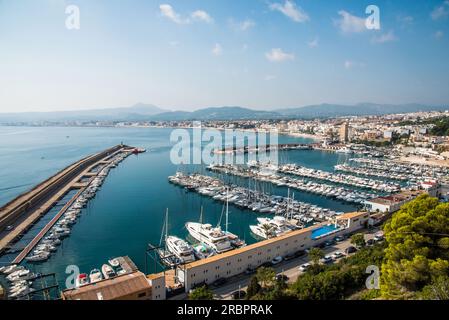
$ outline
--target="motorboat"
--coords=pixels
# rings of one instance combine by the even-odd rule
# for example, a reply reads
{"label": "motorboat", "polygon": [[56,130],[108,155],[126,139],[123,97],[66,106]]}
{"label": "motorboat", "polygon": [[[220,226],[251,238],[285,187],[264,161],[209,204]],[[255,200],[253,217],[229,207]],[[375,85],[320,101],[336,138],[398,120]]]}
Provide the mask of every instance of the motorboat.
{"label": "motorboat", "polygon": [[76,288],[79,288],[88,284],[89,284],[89,278],[87,274],[86,273],[82,273],[78,275],[75,281],[75,284]]}
{"label": "motorboat", "polygon": [[97,269],[93,269],[90,273],[89,275],[90,283],[95,283],[100,281],[104,279],[103,278],[101,271]]}
{"label": "motorboat", "polygon": [[222,231],[220,227],[214,227],[210,224],[204,224],[193,222],[186,223],[186,228],[192,237],[199,241],[199,242],[203,242],[214,249],[218,253],[225,252],[233,249],[227,235]]}
{"label": "motorboat", "polygon": [[193,252],[193,248],[185,241],[175,236],[168,236],[166,239],[166,245],[168,250],[177,257],[181,260],[181,263],[187,263],[191,262],[195,260],[195,257]]}
{"label": "motorboat", "polygon": [[102,273],[104,277],[104,279],[107,279],[112,278],[116,276],[116,274],[112,267],[111,266],[107,264],[103,264],[102,269]]}
{"label": "motorboat", "polygon": [[108,260],[108,262],[112,267],[116,268],[120,266],[120,262],[118,258],[115,258]]}

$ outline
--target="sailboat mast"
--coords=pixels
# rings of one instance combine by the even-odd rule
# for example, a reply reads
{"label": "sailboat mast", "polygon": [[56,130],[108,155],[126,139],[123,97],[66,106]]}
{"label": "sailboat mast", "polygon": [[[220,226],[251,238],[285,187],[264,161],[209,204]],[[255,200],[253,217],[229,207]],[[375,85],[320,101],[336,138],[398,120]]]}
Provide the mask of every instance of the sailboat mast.
{"label": "sailboat mast", "polygon": [[166,210],[166,220],[165,218],[166,222],[165,235],[165,241],[167,240],[168,236],[168,207]]}
{"label": "sailboat mast", "polygon": [[225,226],[225,231],[227,235],[228,232],[228,213],[229,203],[229,199],[228,192],[229,188],[227,188],[226,191],[226,209]]}

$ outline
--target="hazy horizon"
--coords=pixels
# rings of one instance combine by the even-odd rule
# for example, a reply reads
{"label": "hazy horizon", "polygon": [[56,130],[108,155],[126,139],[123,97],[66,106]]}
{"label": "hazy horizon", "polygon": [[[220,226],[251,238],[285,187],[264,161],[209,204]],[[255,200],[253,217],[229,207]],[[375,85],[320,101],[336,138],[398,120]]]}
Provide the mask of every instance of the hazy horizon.
{"label": "hazy horizon", "polygon": [[[0,1],[0,40],[4,49],[0,51],[0,113],[80,111],[129,107],[140,101],[171,111],[192,111],[209,107],[236,106],[258,110],[272,110],[305,106],[325,103],[351,105],[366,101],[381,104],[410,104],[447,105],[449,101],[449,64],[446,56],[449,49],[449,0],[437,0],[413,2],[380,0],[375,3],[380,9],[380,30],[369,30],[365,27],[366,7],[372,3],[365,0],[332,2],[301,0],[258,0],[243,2],[227,2],[216,0],[129,1],[125,7],[121,1],[72,0],[8,1]],[[80,12],[80,30],[66,29],[67,5],[76,5]]]}

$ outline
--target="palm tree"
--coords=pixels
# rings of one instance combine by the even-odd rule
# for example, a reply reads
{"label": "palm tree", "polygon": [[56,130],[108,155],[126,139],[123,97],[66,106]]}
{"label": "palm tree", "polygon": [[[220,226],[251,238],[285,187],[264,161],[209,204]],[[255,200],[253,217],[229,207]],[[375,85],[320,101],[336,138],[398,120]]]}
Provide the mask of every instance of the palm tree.
{"label": "palm tree", "polygon": [[320,259],[324,257],[324,252],[318,248],[313,248],[309,251],[308,255],[310,259],[314,265],[318,265]]}
{"label": "palm tree", "polygon": [[265,234],[267,239],[268,239],[272,237],[272,233],[273,227],[271,225],[267,224],[263,224],[261,227],[263,230]]}

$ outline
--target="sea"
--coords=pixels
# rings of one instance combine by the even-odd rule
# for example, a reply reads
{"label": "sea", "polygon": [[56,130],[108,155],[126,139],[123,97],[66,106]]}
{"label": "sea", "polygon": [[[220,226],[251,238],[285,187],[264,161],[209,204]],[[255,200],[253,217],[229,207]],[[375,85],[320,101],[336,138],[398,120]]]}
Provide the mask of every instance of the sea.
{"label": "sea", "polygon": [[[168,177],[178,171],[208,174],[204,165],[173,164],[170,159],[170,153],[174,144],[170,139],[173,128],[90,127],[0,127],[0,207],[6,203],[79,159],[121,143],[147,149],[146,153],[130,156],[115,169],[111,170],[99,192],[88,204],[77,223],[72,228],[72,232],[47,262],[27,265],[33,271],[45,274],[54,273],[59,284],[64,290],[67,266],[77,266],[81,272],[89,273],[94,268],[100,268],[109,259],[119,256],[129,256],[141,271],[148,273],[159,271],[158,267],[147,253],[148,244],[159,245],[161,238],[165,213],[168,209],[168,233],[184,238],[188,235],[184,226],[187,221],[199,221],[201,209],[203,213],[203,221],[215,225],[222,220],[223,204],[212,199],[183,189],[168,182]],[[347,161],[348,155],[316,150],[292,150],[279,152],[279,161],[283,163],[294,163],[319,170],[333,171],[334,165]],[[256,223],[257,213],[240,209],[231,205],[229,212],[229,230],[238,235],[249,244],[257,241],[250,233],[249,225]],[[356,210],[354,206],[321,196],[295,191],[295,199],[342,212]],[[279,135],[279,143],[312,143],[311,139]],[[288,188],[265,185],[263,191],[287,197]],[[52,217],[45,217],[36,225],[35,232]],[[247,185],[242,179],[229,178],[228,182]],[[12,256],[0,257],[0,264],[5,264]],[[23,238],[29,241],[33,236],[32,231]],[[53,215],[63,205],[63,201],[53,211]]]}

